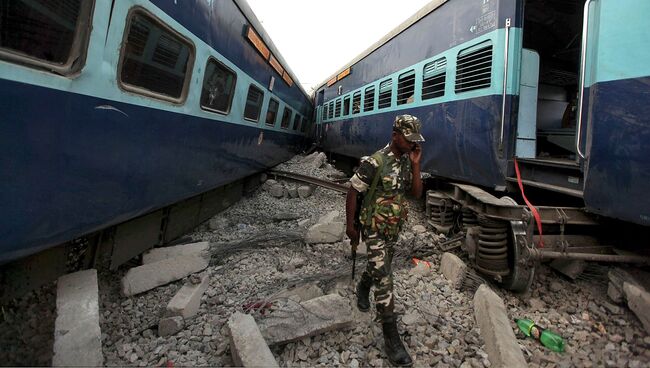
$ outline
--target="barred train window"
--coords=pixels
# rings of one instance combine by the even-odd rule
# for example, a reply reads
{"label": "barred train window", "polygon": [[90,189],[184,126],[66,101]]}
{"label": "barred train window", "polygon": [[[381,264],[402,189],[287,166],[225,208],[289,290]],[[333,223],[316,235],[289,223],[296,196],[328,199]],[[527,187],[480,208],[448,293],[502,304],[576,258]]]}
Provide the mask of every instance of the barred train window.
{"label": "barred train window", "polygon": [[205,75],[202,88],[201,101],[201,105],[204,109],[225,114],[229,112],[236,82],[236,74],[221,63],[212,58],[207,61]]}
{"label": "barred train window", "polygon": [[269,101],[265,123],[270,126],[274,126],[279,108],[279,104],[277,100],[271,98]]}
{"label": "barred train window", "polygon": [[288,128],[290,124],[292,112],[288,107],[285,107],[283,113],[281,124],[281,128],[285,129],[289,129]]}
{"label": "barred train window", "polygon": [[374,109],[374,105],[375,105],[374,101],[375,97],[375,86],[366,88],[364,96],[364,112],[371,111]]}
{"label": "barred train window", "polygon": [[326,103],[323,107],[321,121],[324,121],[328,119],[328,109],[329,105],[327,104]]}
{"label": "barred train window", "polygon": [[10,61],[53,71],[60,74],[71,74],[80,70],[84,63],[89,34],[94,2],[89,0],[48,1],[44,0],[2,0],[0,4],[0,58]]}
{"label": "barred train window", "polygon": [[335,115],[335,117],[340,117],[341,115],[341,99],[337,99],[339,100],[336,100]]}
{"label": "barred train window", "polygon": [[244,113],[244,118],[251,121],[257,122],[259,119],[261,109],[264,95],[262,91],[256,87],[251,84],[248,91],[247,98]]}
{"label": "barred train window", "polygon": [[360,107],[361,101],[361,92],[359,91],[355,93],[354,93],[352,101],[352,112],[353,114],[357,114],[361,112],[360,111],[361,105]]}
{"label": "barred train window", "polygon": [[415,72],[416,71],[412,70],[402,74],[398,77],[397,100],[397,105],[412,103],[414,101],[415,81]]}
{"label": "barred train window", "polygon": [[328,118],[331,119],[334,117],[334,101],[331,101],[329,105],[329,111]]}
{"label": "barred train window", "polygon": [[349,115],[350,111],[350,97],[348,96],[349,97],[345,97],[344,102],[344,108],[343,115]]}
{"label": "barred train window", "polygon": [[388,79],[380,83],[379,89],[378,106],[379,109],[386,108],[391,106],[392,88],[392,80]]}
{"label": "barred train window", "polygon": [[425,65],[423,71],[422,99],[425,100],[444,96],[446,79],[446,67],[447,63],[446,58],[441,58]]}
{"label": "barred train window", "polygon": [[138,9],[131,12],[127,24],[126,38],[121,53],[120,80],[125,89],[155,97],[178,102],[184,101],[186,88],[193,60],[193,47],[190,42],[185,39],[171,29],[143,11]]}
{"label": "barred train window", "polygon": [[489,87],[491,83],[492,61],[492,44],[488,42],[490,44],[483,43],[462,51],[458,54],[455,93],[464,92]]}
{"label": "barred train window", "polygon": [[300,122],[300,115],[297,113],[296,112],[294,119],[292,130],[298,130]]}

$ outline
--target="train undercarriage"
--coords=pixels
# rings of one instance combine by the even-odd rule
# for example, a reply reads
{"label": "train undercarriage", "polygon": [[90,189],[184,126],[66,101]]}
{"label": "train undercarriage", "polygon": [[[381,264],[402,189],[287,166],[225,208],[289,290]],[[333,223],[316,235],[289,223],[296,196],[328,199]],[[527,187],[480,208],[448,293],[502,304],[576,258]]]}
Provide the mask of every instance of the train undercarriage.
{"label": "train undercarriage", "polygon": [[[588,213],[580,207],[535,206],[538,216],[526,205],[520,205],[513,199],[506,196],[499,198],[477,187],[463,184],[444,184],[426,193],[426,213],[428,225],[440,233],[462,239],[461,249],[466,253],[472,266],[482,274],[493,279],[507,289],[517,292],[525,292],[533,281],[536,267],[542,262],[553,260],[572,260],[614,263],[650,264],[650,257],[622,250],[608,237],[599,236],[607,225],[597,216]],[[541,226],[537,227],[537,221],[541,221]]]}

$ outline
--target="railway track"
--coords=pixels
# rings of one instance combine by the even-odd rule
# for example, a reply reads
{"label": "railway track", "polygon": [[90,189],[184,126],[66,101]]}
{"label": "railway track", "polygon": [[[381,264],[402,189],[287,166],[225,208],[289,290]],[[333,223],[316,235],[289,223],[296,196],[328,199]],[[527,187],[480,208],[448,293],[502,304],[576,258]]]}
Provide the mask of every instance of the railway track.
{"label": "railway track", "polygon": [[347,193],[348,187],[344,185],[340,184],[327,180],[321,179],[314,177],[285,171],[275,170],[270,170],[268,174],[278,177],[282,177],[316,185],[333,190],[343,193]]}

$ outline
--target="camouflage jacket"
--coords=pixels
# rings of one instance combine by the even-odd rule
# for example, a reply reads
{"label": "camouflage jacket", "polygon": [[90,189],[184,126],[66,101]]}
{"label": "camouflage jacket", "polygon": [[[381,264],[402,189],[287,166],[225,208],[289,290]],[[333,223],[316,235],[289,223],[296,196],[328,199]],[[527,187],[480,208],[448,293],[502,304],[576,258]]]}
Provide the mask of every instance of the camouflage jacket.
{"label": "camouflage jacket", "polygon": [[[397,237],[402,225],[406,221],[407,215],[406,201],[404,199],[405,193],[410,190],[412,177],[411,162],[407,155],[398,158],[390,150],[388,145],[371,156],[362,158],[359,168],[350,180],[352,186],[358,191],[366,195],[379,168],[383,167],[375,190],[374,199],[369,201],[369,205],[362,207],[360,215],[360,220],[365,229],[379,234],[387,239],[393,239]],[[381,165],[376,158],[380,155]]]}

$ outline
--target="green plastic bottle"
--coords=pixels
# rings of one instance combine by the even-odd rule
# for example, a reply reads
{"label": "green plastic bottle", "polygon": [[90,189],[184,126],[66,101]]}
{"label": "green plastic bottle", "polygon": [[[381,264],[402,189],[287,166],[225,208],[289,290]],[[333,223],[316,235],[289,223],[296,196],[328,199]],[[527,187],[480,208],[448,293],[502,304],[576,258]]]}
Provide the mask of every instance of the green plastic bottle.
{"label": "green plastic bottle", "polygon": [[528,319],[515,319],[516,323],[522,332],[527,336],[532,337],[538,340],[546,347],[556,352],[563,352],[565,347],[564,341],[562,337],[548,330],[546,330],[535,324],[532,320]]}

